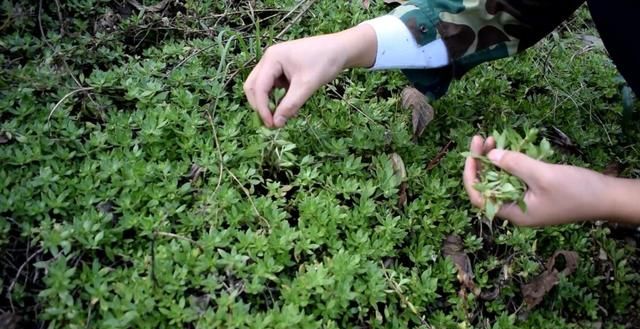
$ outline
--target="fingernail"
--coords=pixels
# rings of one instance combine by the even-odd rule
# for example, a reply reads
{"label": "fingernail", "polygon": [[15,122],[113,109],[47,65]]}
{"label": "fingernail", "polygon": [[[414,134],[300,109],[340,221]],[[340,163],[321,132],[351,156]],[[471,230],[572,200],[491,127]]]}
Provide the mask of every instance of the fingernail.
{"label": "fingernail", "polygon": [[504,151],[502,150],[495,149],[491,151],[490,151],[487,156],[493,163],[497,163],[500,161],[504,154]]}
{"label": "fingernail", "polygon": [[274,118],[274,122],[275,126],[280,128],[284,126],[287,120],[284,116],[279,115]]}

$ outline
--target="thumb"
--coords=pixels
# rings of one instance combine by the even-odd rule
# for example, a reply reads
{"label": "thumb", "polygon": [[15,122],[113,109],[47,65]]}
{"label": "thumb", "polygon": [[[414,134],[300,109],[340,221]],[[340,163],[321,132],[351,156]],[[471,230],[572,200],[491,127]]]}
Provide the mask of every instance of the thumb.
{"label": "thumb", "polygon": [[510,173],[528,182],[535,180],[539,173],[541,168],[545,163],[529,157],[524,154],[517,152],[498,149],[493,149],[487,155],[493,164]]}
{"label": "thumb", "polygon": [[288,119],[296,115],[299,109],[312,94],[314,91],[313,89],[292,80],[289,89],[276,109],[274,116],[274,125],[279,128],[283,127]]}

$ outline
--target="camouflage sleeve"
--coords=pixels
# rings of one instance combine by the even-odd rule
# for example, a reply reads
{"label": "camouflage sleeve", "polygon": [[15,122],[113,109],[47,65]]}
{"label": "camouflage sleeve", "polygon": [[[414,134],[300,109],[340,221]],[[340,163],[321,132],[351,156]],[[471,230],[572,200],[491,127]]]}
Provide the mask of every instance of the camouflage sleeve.
{"label": "camouflage sleeve", "polygon": [[416,87],[432,99],[436,99],[445,94],[453,78],[459,78],[472,68],[481,63],[513,55],[526,49],[537,42],[570,16],[585,0],[566,0],[562,1],[542,0],[535,1],[531,0],[412,0],[393,10],[390,14],[400,18],[409,30],[419,45],[425,45],[437,39],[442,39],[447,49],[450,65],[436,69],[407,69],[403,71]]}

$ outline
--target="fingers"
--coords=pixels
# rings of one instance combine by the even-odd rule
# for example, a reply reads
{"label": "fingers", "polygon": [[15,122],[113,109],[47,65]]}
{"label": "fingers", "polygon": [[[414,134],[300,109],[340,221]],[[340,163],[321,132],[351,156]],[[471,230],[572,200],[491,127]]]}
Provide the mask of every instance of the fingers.
{"label": "fingers", "polygon": [[258,63],[251,72],[247,78],[243,86],[243,89],[245,93],[247,100],[252,108],[252,109],[256,110],[255,109],[254,84],[256,75],[258,74],[260,67],[260,63]]}
{"label": "fingers", "polygon": [[257,111],[263,122],[268,127],[273,127],[273,116],[269,107],[269,97],[273,88],[287,84],[283,80],[283,70],[281,65],[276,61],[271,60],[267,53],[263,58],[249,75],[244,85],[244,90],[248,101],[253,109]]}
{"label": "fingers", "polygon": [[[463,181],[465,189],[469,197],[472,204],[477,207],[482,208],[483,206],[483,201],[480,192],[475,189],[474,185],[477,181],[478,161],[472,157],[467,157],[465,161],[465,166],[463,174]],[[470,147],[470,152],[475,155],[475,154],[479,155],[482,154],[483,146],[483,139],[479,136],[473,136]]]}
{"label": "fingers", "polygon": [[502,205],[496,215],[501,218],[509,220],[512,223],[518,226],[523,226],[528,227],[535,226],[533,221],[528,217],[526,213],[523,212],[517,204],[513,203]]}
{"label": "fingers", "polygon": [[496,147],[496,142],[494,137],[492,135],[485,140],[483,150],[483,154],[486,154]]}
{"label": "fingers", "polygon": [[497,166],[524,180],[529,184],[538,181],[543,168],[546,164],[540,161],[531,158],[521,153],[517,152],[503,150],[493,149],[487,155],[490,160]]}
{"label": "fingers", "polygon": [[301,82],[294,79],[290,84],[287,92],[278,106],[274,114],[274,125],[279,128],[284,126],[288,119],[296,115],[299,109],[314,92],[314,88],[307,83]]}
{"label": "fingers", "polygon": [[269,97],[278,80],[280,79],[283,74],[281,65],[277,63],[267,63],[262,64],[259,74],[256,76],[254,92],[255,103],[255,107],[267,127],[273,127],[273,118],[271,110],[269,107]]}
{"label": "fingers", "polygon": [[[297,111],[312,94],[314,89],[310,88],[309,84],[298,81],[289,81],[284,74],[282,66],[279,63],[272,61],[265,56],[254,69],[250,74],[245,83],[244,90],[248,101],[253,109],[257,111],[263,122],[268,127],[283,127],[288,119],[296,115]],[[287,92],[274,113],[272,113],[269,107],[269,96],[274,88],[286,88]]]}

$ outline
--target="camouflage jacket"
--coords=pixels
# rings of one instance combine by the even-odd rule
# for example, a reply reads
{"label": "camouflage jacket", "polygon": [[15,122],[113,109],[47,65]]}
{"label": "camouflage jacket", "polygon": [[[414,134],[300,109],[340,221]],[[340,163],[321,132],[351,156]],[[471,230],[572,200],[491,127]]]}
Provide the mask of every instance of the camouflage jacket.
{"label": "camouflage jacket", "polygon": [[564,21],[582,4],[585,0],[565,0],[561,1],[541,0],[537,1],[529,0],[412,0],[394,9],[390,14],[400,18],[410,31],[419,45],[425,45],[439,38],[445,43],[449,56],[449,66],[436,69],[408,69],[402,70],[416,87],[431,99],[436,99],[445,94],[452,80],[461,76],[480,63],[498,59],[513,55],[533,45]]}

